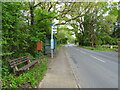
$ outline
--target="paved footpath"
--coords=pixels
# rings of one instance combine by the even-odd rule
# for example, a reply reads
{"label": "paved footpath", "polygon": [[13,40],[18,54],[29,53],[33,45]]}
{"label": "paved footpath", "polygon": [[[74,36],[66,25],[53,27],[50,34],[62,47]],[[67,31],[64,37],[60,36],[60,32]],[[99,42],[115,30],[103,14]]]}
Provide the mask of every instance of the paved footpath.
{"label": "paved footpath", "polygon": [[40,83],[38,86],[38,88],[77,88],[76,82],[71,68],[68,60],[66,56],[65,50],[64,47],[61,47],[57,55],[57,56],[52,59],[50,59],[51,61],[49,65],[49,68],[47,72],[45,77],[44,78]]}

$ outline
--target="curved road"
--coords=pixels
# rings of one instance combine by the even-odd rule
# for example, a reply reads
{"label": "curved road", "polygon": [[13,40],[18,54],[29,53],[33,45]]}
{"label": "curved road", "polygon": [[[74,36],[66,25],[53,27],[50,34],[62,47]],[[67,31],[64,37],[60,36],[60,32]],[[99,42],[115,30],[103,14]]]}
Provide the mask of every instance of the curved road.
{"label": "curved road", "polygon": [[68,56],[69,56],[72,63],[72,67],[74,68],[74,72],[77,78],[77,83],[81,86],[79,87],[86,88],[118,88],[118,56],[117,52],[108,52],[100,51],[96,51],[80,48],[76,46],[67,46],[66,44],[66,49]]}

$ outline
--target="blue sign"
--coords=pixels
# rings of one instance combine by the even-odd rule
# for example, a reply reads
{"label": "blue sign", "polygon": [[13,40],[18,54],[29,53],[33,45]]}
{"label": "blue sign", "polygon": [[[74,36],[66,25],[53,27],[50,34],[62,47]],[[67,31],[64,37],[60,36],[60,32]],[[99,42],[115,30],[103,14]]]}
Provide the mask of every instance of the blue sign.
{"label": "blue sign", "polygon": [[53,33],[57,33],[57,31],[53,31]]}
{"label": "blue sign", "polygon": [[53,26],[53,24],[50,24],[50,26]]}
{"label": "blue sign", "polygon": [[57,26],[52,26],[52,31],[57,31]]}

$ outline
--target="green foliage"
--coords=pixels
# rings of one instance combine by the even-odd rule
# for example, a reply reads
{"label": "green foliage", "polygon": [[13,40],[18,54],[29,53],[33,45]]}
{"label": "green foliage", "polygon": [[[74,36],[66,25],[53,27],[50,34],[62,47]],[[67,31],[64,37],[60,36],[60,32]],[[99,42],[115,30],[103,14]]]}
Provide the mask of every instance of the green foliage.
{"label": "green foliage", "polygon": [[[73,33],[75,32],[73,32],[66,27],[68,26],[63,26],[65,27],[60,27],[56,28],[58,29],[57,36],[56,34],[58,44],[65,44],[70,43],[74,43],[75,39],[72,35],[75,35]],[[61,29],[62,29],[62,30],[61,31]]]}
{"label": "green foliage", "polygon": [[48,60],[44,59],[40,62],[42,63],[39,63],[34,67],[28,71],[27,71],[23,73],[19,75],[21,76],[15,76],[15,74],[9,74],[9,75],[4,77],[3,79],[2,77],[2,87],[5,88],[30,88],[31,87],[32,88],[36,86],[39,82],[41,79],[42,81],[42,79],[45,74],[46,69],[47,71],[47,64]]}
{"label": "green foliage", "polygon": [[[39,8],[35,8],[33,12],[35,16],[34,17],[34,24],[32,25],[30,25],[30,21],[31,19],[29,11],[30,10],[29,6],[29,2],[3,2],[2,5],[2,25],[3,29],[2,34],[2,42],[0,42],[0,45],[2,45],[2,54],[0,54],[1,57],[2,55],[3,68],[2,66],[3,72],[3,76],[4,76],[10,73],[11,72],[10,68],[8,64],[8,61],[13,59],[21,57],[26,55],[30,55],[33,60],[36,58],[37,54],[36,47],[36,43],[39,42],[43,42],[44,44],[44,39],[48,33],[49,35],[51,31],[50,23],[51,24],[52,19],[46,19],[55,15],[54,14],[54,13],[47,12],[47,10],[43,10]],[[9,73],[8,72],[9,70]]]}
{"label": "green foliage", "polygon": [[[118,51],[118,46],[116,45],[112,45],[108,46],[110,45],[103,45],[101,46],[102,45],[98,46],[95,48],[88,46],[79,46],[86,49],[87,49],[99,51]],[[114,47],[112,48],[110,48],[110,46],[112,46]]]}
{"label": "green foliage", "polygon": [[119,35],[120,35],[119,31],[120,31],[118,27],[113,24],[116,23],[118,17],[117,8],[117,3],[113,2],[115,3],[101,2],[97,2],[99,3],[94,3],[92,8],[84,15],[85,16],[81,18],[77,18],[75,23],[71,24],[74,28],[73,31],[74,31],[76,35],[76,39],[78,43],[79,41],[79,45],[91,46],[94,47],[96,45],[113,44],[117,44],[117,42],[119,39]]}

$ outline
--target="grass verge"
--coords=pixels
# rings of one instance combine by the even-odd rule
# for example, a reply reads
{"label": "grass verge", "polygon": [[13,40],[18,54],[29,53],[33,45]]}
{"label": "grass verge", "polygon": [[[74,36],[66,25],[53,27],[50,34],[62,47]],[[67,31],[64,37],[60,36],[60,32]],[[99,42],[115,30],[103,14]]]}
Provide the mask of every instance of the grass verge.
{"label": "grass verge", "polygon": [[79,46],[79,47],[92,50],[101,51],[117,51],[117,49],[115,48],[104,48],[99,46],[95,48],[88,46]]}
{"label": "grass verge", "polygon": [[19,75],[21,76],[16,77],[15,74],[9,74],[9,75],[4,77],[3,79],[2,77],[2,88],[34,88],[43,78],[45,74],[45,70],[46,71],[48,67],[47,66],[48,60],[44,58],[45,59],[42,59],[41,63],[36,64],[34,67],[27,71],[21,74]]}

